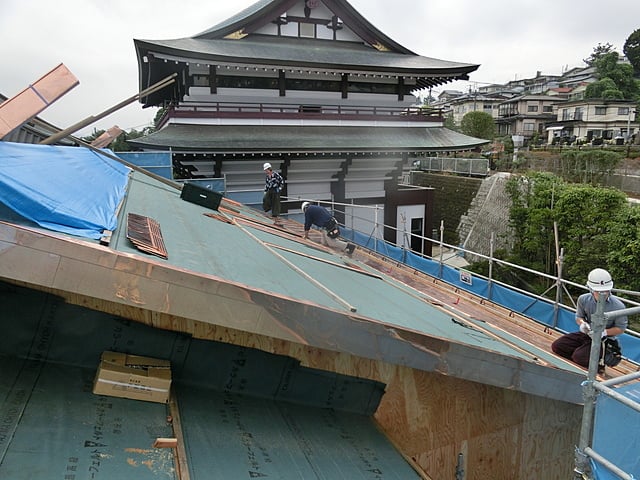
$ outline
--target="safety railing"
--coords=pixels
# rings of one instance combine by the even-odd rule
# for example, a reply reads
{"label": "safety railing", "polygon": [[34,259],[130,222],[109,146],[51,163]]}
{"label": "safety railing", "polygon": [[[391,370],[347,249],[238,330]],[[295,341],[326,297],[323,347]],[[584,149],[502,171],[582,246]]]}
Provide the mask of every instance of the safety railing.
{"label": "safety railing", "polygon": [[[343,218],[343,234],[352,241],[424,272],[505,307],[562,332],[575,330],[575,303],[568,289],[587,291],[587,286],[563,278],[535,270],[497,258],[493,254],[494,237],[490,241],[487,255],[444,242],[444,222],[440,223],[439,238],[435,239],[382,223],[384,207],[379,205],[358,205],[354,203],[322,202],[310,199],[288,197],[285,202],[309,201],[323,205]],[[508,284],[494,278],[494,269],[499,266],[512,269],[530,274],[546,280],[551,286],[540,295]],[[488,276],[467,271],[462,267],[451,266],[447,260],[456,257],[467,257],[488,261]],[[627,352],[635,352],[628,360],[640,362],[640,334],[628,329],[624,337],[635,337],[639,344]],[[412,239],[417,239],[416,244],[431,244],[432,248],[419,251],[411,250]],[[404,240],[399,244],[395,244],[384,239],[385,230]],[[621,298],[628,306],[640,306],[634,299]],[[290,211],[289,217],[302,219],[301,211]],[[625,293],[631,296],[638,293],[614,289],[615,293]],[[438,252],[435,256],[428,255],[425,250]],[[561,272],[562,254],[558,260]]]}
{"label": "safety railing", "polygon": [[484,158],[431,157],[424,157],[414,161],[413,166],[416,170],[431,172],[445,172],[473,176],[487,176],[490,169],[489,160]]}

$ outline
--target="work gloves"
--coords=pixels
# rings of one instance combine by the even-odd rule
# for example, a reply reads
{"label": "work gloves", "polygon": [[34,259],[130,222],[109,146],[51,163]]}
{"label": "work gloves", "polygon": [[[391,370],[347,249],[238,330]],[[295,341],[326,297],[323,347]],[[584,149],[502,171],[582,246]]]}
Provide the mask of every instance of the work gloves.
{"label": "work gloves", "polygon": [[579,328],[580,332],[581,332],[584,334],[589,335],[591,332],[591,327],[589,323],[583,321],[583,322],[580,323]]}
{"label": "work gloves", "polygon": [[[584,334],[591,336],[592,336],[593,331],[592,333],[591,325],[587,322],[582,321],[579,326],[579,330]],[[601,337],[603,338],[607,336],[606,332],[606,328],[605,327],[602,331]]]}

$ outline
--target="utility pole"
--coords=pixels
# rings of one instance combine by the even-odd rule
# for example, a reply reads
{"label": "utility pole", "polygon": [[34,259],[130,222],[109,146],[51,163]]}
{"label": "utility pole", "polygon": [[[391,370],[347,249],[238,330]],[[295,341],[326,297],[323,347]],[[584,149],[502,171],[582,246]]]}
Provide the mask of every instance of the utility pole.
{"label": "utility pole", "polygon": [[630,134],[630,120],[632,112],[634,115],[636,112],[630,108],[629,107],[628,112],[627,126],[626,133],[626,143],[629,143],[631,135]]}

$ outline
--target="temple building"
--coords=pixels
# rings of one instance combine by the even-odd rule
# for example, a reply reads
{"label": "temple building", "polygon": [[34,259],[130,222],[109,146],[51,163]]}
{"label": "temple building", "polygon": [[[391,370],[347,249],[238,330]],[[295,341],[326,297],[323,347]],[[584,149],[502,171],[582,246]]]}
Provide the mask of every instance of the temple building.
{"label": "temple building", "polygon": [[[269,162],[285,177],[284,212],[298,212],[302,200],[332,201],[337,203],[384,206],[384,224],[398,226],[401,218],[410,218],[413,233],[430,232],[430,191],[407,191],[398,187],[403,174],[418,158],[436,153],[473,149],[487,140],[469,137],[444,128],[442,112],[418,106],[417,92],[458,80],[465,80],[479,65],[446,61],[418,55],[385,35],[343,0],[261,0],[236,15],[192,37],[168,40],[135,40],[141,91],[174,73],[179,74],[175,83],[140,99],[145,107],[163,107],[163,115],[156,133],[128,142],[142,150],[171,151],[174,179],[225,178],[225,195],[251,205],[259,205],[264,185],[263,162]],[[395,232],[385,232],[385,238],[395,242]],[[355,217],[347,210],[344,216]]]}

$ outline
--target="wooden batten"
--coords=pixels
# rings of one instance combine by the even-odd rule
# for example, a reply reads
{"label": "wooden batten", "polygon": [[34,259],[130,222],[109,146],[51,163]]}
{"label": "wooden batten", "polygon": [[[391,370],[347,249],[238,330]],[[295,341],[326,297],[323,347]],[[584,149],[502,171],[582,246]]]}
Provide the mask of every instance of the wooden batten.
{"label": "wooden batten", "polygon": [[153,444],[153,448],[176,448],[178,444],[178,439],[176,438],[156,438],[156,439]]}

